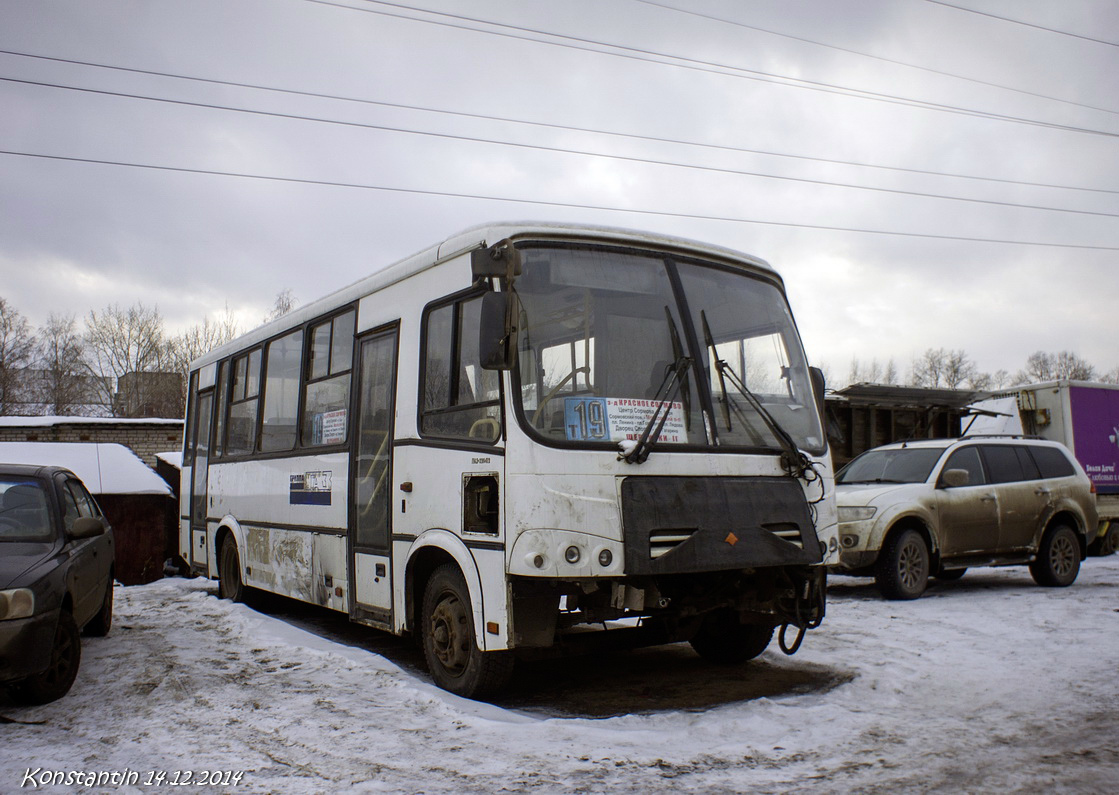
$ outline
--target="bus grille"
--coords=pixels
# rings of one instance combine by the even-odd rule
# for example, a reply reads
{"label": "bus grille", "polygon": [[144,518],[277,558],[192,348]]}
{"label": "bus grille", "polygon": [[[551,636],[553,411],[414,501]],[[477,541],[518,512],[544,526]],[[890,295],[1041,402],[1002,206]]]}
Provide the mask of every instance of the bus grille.
{"label": "bus grille", "polygon": [[776,524],[762,524],[763,528],[784,541],[791,543],[802,549],[804,547],[800,528],[796,524],[788,523],[778,523]]}
{"label": "bus grille", "polygon": [[650,532],[649,541],[650,558],[655,559],[661,557],[689,539],[697,530],[696,528],[674,528],[670,529],[655,529]]}

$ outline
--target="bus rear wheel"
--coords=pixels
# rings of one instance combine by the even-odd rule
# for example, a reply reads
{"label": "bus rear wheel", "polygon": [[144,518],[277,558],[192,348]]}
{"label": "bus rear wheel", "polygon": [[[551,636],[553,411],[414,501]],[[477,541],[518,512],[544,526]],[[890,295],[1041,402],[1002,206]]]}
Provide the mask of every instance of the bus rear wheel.
{"label": "bus rear wheel", "polygon": [[444,564],[435,570],[427,582],[422,603],[421,632],[426,663],[434,680],[441,688],[468,698],[473,698],[492,693],[504,686],[511,675],[514,661],[510,651],[481,651],[477,644],[468,588],[459,569],[454,564]]}
{"label": "bus rear wheel", "polygon": [[227,534],[222,542],[219,553],[219,597],[237,602],[244,602],[245,588],[241,576],[241,569],[236,542],[232,534]]}

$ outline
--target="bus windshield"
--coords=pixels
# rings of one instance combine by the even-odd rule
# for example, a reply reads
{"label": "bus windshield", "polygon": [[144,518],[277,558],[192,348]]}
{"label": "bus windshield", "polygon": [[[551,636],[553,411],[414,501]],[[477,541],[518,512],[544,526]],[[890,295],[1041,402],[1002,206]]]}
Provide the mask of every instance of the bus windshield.
{"label": "bus windshield", "polygon": [[659,450],[686,447],[780,450],[782,445],[774,426],[784,429],[798,446],[810,452],[823,453],[824,444],[804,357],[784,295],[775,283],[745,270],[694,260],[600,247],[530,244],[522,246],[523,272],[515,283],[520,302],[518,381],[521,421],[537,436],[554,443],[583,446],[610,445],[641,438],[658,406],[666,416],[654,440]]}

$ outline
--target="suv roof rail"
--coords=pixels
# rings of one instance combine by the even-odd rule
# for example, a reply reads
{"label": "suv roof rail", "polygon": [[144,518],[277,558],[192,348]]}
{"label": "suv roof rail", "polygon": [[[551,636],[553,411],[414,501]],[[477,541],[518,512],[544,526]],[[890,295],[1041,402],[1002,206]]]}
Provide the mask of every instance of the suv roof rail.
{"label": "suv roof rail", "polygon": [[1009,433],[1005,434],[991,433],[983,433],[981,434],[971,434],[958,437],[960,439],[974,439],[991,438],[1014,439],[1037,440],[1045,441],[1044,437],[1037,435],[1017,434]]}

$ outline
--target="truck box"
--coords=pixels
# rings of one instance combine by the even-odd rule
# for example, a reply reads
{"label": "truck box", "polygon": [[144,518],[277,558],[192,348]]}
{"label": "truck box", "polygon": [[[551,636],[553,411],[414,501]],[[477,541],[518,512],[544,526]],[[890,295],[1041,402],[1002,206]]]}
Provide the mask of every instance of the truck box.
{"label": "truck box", "polygon": [[1060,380],[1013,387],[990,394],[988,398],[973,404],[973,408],[995,413],[995,416],[979,415],[964,431],[965,435],[992,433],[1024,433],[1063,443],[1071,450],[1095,485],[1101,528],[1096,544],[1099,553],[1108,554],[1119,546],[1119,385],[1077,381]]}

